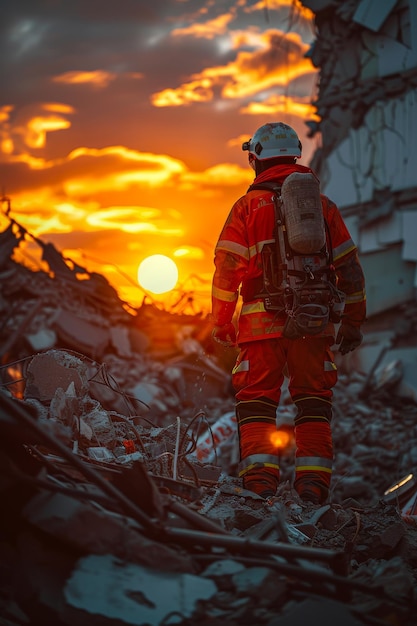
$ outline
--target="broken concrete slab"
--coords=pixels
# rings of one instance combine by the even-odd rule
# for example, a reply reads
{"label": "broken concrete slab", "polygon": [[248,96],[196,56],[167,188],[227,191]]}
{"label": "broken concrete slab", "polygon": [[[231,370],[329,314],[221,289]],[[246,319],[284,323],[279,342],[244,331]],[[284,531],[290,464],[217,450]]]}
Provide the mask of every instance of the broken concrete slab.
{"label": "broken concrete slab", "polygon": [[74,418],[78,417],[81,413],[81,404],[76,393],[74,381],[73,380],[65,391],[62,387],[58,387],[55,392],[54,396],[51,400],[49,408],[49,412],[51,419],[55,419],[71,427],[73,424]]}
{"label": "broken concrete slab", "polygon": [[337,626],[360,626],[364,623],[355,617],[348,605],[329,599],[322,599],[308,598],[291,607],[281,615],[269,622],[268,626],[303,626],[307,623],[321,624],[325,625],[329,624],[337,624]]}
{"label": "broken concrete slab", "polygon": [[100,358],[103,354],[110,341],[110,333],[109,329],[90,322],[76,314],[66,310],[61,310],[55,319],[54,326],[60,339],[70,347],[85,354],[90,356],[94,359]]}
{"label": "broken concrete slab", "polygon": [[210,580],[188,574],[175,574],[144,568],[138,565],[119,561],[110,555],[90,555],[79,560],[68,581],[64,592],[68,604],[91,614],[105,617],[136,626],[140,623],[152,626],[158,626],[173,614],[187,618],[191,617],[199,602],[211,598],[217,591],[215,584]]}
{"label": "broken concrete slab", "polygon": [[130,341],[130,333],[129,329],[125,326],[110,326],[110,339],[112,344],[116,351],[119,356],[128,358],[132,356],[132,351]]}
{"label": "broken concrete slab", "polygon": [[76,553],[82,552],[99,555],[110,554],[117,558],[152,568],[158,563],[162,563],[165,572],[185,572],[192,573],[196,570],[193,561],[186,555],[174,550],[160,542],[150,540],[140,533],[137,524],[125,516],[106,510],[103,495],[99,490],[90,488],[91,501],[100,503],[101,507],[92,504],[87,498],[79,499],[63,493],[53,493],[41,492],[33,498],[22,511],[23,517],[27,523],[47,534],[52,540],[58,540],[69,546]]}
{"label": "broken concrete slab", "polygon": [[24,396],[26,398],[34,398],[44,402],[50,402],[54,396],[58,387],[66,391],[72,382],[78,395],[83,396],[88,389],[88,384],[86,374],[87,370],[85,364],[79,359],[64,351],[53,351],[34,356],[29,363],[27,370],[27,378]]}
{"label": "broken concrete slab", "polygon": [[35,352],[47,350],[52,348],[56,345],[57,337],[55,331],[51,329],[43,328],[35,333],[27,333],[25,336],[28,342]]}

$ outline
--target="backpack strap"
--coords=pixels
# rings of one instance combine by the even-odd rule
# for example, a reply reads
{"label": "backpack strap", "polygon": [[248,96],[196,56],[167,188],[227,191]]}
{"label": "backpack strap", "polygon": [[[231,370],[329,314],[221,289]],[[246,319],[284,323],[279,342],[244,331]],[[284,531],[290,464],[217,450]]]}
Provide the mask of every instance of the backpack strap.
{"label": "backpack strap", "polygon": [[324,222],[326,233],[328,245],[329,264],[333,267],[333,262],[334,258],[333,255],[333,251],[332,240],[329,226],[327,221],[325,217],[324,218]]}
{"label": "backpack strap", "polygon": [[247,192],[254,190],[268,191],[273,192],[274,209],[275,213],[273,235],[275,242],[275,250],[273,251],[270,245],[265,247],[262,252],[262,262],[263,272],[261,277],[249,281],[242,293],[243,301],[262,297],[270,310],[284,311],[283,288],[287,274],[287,266],[285,262],[287,252],[289,255],[289,245],[285,230],[285,224],[281,208],[281,185],[275,181],[266,181],[263,183],[254,183],[248,188]]}
{"label": "backpack strap", "polygon": [[[293,254],[289,245],[287,233],[286,232],[285,223],[281,208],[281,186],[279,183],[272,181],[266,181],[263,183],[258,183],[252,184],[247,191],[256,190],[263,190],[272,191],[274,194],[274,202],[275,218],[274,235],[277,247],[278,257],[283,259],[290,258]],[[285,251],[283,256],[281,251]]]}
{"label": "backpack strap", "polygon": [[263,190],[270,191],[281,190],[281,184],[278,183],[274,181],[264,181],[266,182],[258,183],[254,183],[248,188],[247,193],[253,190]]}

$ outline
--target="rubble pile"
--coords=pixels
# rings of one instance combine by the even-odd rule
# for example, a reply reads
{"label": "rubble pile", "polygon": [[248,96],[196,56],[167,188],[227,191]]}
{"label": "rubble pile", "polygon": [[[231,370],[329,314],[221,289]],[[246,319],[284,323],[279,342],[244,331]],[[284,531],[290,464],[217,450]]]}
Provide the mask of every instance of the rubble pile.
{"label": "rubble pile", "polygon": [[335,392],[334,429],[335,460],[331,498],[323,507],[301,502],[292,488],[294,445],[292,434],[293,405],[285,393],[277,414],[277,425],[291,435],[280,452],[281,484],[275,498],[267,500],[243,489],[236,476],[237,440],[228,370],[230,353],[213,353],[208,337],[209,324],[199,317],[174,315],[147,305],[132,311],[115,296],[98,298],[96,288],[101,281],[30,271],[3,255],[0,266],[1,286],[0,326],[2,353],[0,401],[1,491],[4,509],[0,524],[1,581],[0,615],[7,626],[32,624],[120,626],[126,624],[163,626],[170,624],[213,626],[224,624],[291,625],[320,620],[354,626],[360,624],[414,624],[417,607],[417,404],[396,395],[394,382],[374,384],[357,371],[341,377]]}

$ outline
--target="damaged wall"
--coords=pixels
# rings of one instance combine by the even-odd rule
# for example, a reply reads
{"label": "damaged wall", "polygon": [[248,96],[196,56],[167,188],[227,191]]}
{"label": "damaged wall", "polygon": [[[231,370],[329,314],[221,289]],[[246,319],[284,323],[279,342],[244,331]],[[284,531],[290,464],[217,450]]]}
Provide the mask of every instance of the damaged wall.
{"label": "damaged wall", "polygon": [[[417,157],[417,37],[417,4],[406,0],[379,2],[375,0],[329,1],[309,0],[301,3],[314,11],[317,37],[308,55],[319,70],[318,96],[315,103],[321,122],[308,124],[311,136],[320,133],[322,144],[313,157],[311,165],[320,177],[324,192],[337,203],[359,248],[367,281],[368,317],[416,298],[417,276],[417,190],[415,172]],[[381,265],[385,273],[381,277]]]}

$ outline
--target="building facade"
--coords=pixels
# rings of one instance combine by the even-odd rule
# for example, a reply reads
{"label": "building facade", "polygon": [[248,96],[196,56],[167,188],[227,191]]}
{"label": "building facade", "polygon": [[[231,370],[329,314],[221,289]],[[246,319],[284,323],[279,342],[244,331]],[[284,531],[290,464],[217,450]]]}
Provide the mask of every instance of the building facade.
{"label": "building facade", "polygon": [[[319,80],[315,104],[320,121],[308,122],[309,136],[320,138],[320,146],[314,154],[310,165],[319,175],[323,191],[337,203],[358,246],[367,284],[368,332],[379,330],[378,342],[380,350],[381,338],[391,346],[401,345],[401,337],[406,339],[415,356],[417,341],[417,96],[417,2],[412,0],[305,0],[301,3],[315,13],[316,38],[308,54],[318,71]],[[362,369],[368,369],[375,357],[374,353]],[[417,369],[417,358],[412,355],[410,364]]]}

